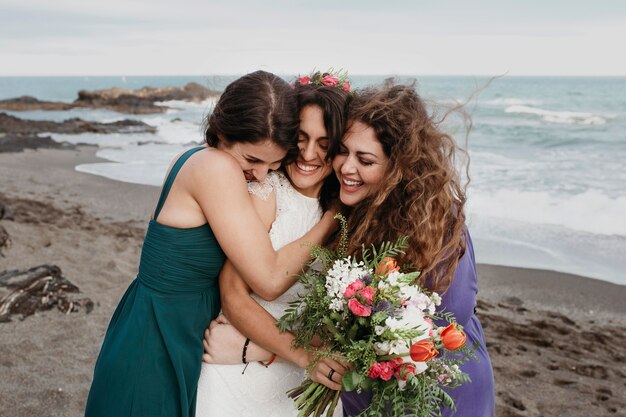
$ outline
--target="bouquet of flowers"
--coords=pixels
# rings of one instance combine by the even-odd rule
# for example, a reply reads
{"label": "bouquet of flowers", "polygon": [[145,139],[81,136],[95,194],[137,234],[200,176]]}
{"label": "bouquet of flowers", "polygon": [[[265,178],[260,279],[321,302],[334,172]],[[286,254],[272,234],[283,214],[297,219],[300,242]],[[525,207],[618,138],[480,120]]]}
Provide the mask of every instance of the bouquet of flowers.
{"label": "bouquet of flowers", "polygon": [[[300,279],[307,291],[299,300],[293,302],[278,323],[282,331],[289,329],[295,333],[295,346],[309,348],[314,337],[322,342],[315,351],[319,358],[331,357],[349,362],[354,366],[343,378],[342,385],[345,391],[370,391],[372,395],[371,405],[360,415],[367,416],[441,416],[441,406],[454,408],[454,402],[444,389],[455,387],[469,380],[468,376],[460,371],[459,365],[474,356],[465,344],[465,335],[451,313],[436,313],[436,307],[442,302],[438,293],[428,292],[415,284],[420,272],[410,272],[410,267],[399,267],[394,259],[407,247],[407,237],[401,237],[395,243],[387,242],[376,248],[363,248],[358,258],[346,256],[347,233],[343,216],[337,215],[342,227],[340,243],[336,252],[319,247],[312,248],[313,259],[309,269],[301,274]],[[340,393],[308,379],[289,393],[299,411],[298,417],[332,415]],[[447,326],[437,326],[435,322],[445,320]]]}

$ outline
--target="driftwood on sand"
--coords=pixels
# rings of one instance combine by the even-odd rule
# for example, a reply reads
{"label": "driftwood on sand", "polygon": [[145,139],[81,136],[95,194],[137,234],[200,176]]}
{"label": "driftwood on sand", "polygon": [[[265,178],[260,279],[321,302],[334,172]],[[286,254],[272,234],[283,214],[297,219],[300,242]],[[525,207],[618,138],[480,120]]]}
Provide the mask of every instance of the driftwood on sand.
{"label": "driftwood on sand", "polygon": [[4,257],[3,251],[9,248],[11,244],[11,240],[9,235],[6,229],[1,225],[0,226],[0,257]]}
{"label": "driftwood on sand", "polygon": [[0,272],[0,322],[10,321],[10,315],[21,315],[22,320],[38,311],[50,310],[55,307],[66,313],[77,312],[84,308],[87,313],[91,312],[94,306],[93,300],[86,298],[74,298],[71,294],[79,293],[79,288],[63,277],[60,267],[53,265],[41,265],[27,270],[13,270]]}

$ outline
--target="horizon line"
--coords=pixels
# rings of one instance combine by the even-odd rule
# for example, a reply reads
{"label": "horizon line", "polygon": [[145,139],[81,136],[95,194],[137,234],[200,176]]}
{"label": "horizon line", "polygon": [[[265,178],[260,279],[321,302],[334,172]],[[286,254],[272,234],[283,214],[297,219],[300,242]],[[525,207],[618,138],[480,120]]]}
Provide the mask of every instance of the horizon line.
{"label": "horizon line", "polygon": [[[542,74],[487,74],[483,73],[477,74],[458,74],[404,73],[350,73],[349,76],[370,77],[388,76],[389,77],[413,77],[417,76],[424,77],[505,77],[509,78],[514,77],[583,77],[606,78],[615,78],[626,77],[626,74]],[[241,73],[228,73],[188,74],[91,74],[55,74],[51,75],[41,74],[29,74],[25,75],[5,74],[0,74],[0,78],[57,77],[118,77],[122,78],[127,77],[197,77],[220,76],[227,77],[242,76],[248,73],[243,72]],[[274,72],[274,74],[281,76],[286,75],[293,76],[297,73]]]}

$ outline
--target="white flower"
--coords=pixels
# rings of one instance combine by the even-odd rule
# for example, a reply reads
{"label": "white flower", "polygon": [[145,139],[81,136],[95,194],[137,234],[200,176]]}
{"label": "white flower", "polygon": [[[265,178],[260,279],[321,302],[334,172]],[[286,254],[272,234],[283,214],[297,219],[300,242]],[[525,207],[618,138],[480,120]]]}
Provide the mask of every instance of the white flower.
{"label": "white flower", "polygon": [[414,364],[416,369],[415,368],[415,373],[416,375],[420,374],[424,372],[428,369],[429,365],[425,362],[419,362],[413,361],[411,357],[409,356],[405,356],[402,358],[405,362],[409,362]]}
{"label": "white flower", "polygon": [[381,356],[384,355],[388,355],[390,351],[390,343],[387,341],[381,341],[383,342],[378,342],[374,343],[374,349],[377,355]]}
{"label": "white flower", "polygon": [[409,353],[410,351],[410,345],[404,340],[394,340],[389,342],[389,354],[405,355]]}
{"label": "white flower", "polygon": [[363,262],[353,262],[350,256],[344,259],[336,260],[328,272],[326,276],[325,286],[327,294],[331,299],[330,308],[335,311],[342,311],[344,308],[343,295],[348,285],[364,275],[372,271],[366,270]]}
{"label": "white flower", "polygon": [[338,312],[343,311],[344,307],[344,303],[343,300],[339,299],[332,299],[330,303],[329,308],[334,311]]}
{"label": "white flower", "polygon": [[423,311],[430,310],[429,308],[432,304],[433,313],[434,311],[434,306],[430,297],[429,297],[421,291],[419,287],[413,285],[401,288],[402,297],[406,299],[407,304],[412,305]]}
{"label": "white flower", "polygon": [[398,278],[403,274],[398,271],[393,271],[389,273],[385,279],[385,281],[389,284],[387,285],[395,286],[399,286],[398,279]]}
{"label": "white flower", "polygon": [[417,329],[421,331],[422,335],[415,339],[416,341],[428,337],[428,333],[432,328],[432,323],[427,320],[422,310],[408,303],[404,308],[401,309],[401,316],[392,318],[393,319],[388,318],[385,323],[389,328],[393,330],[401,328],[408,329]]}
{"label": "white flower", "polygon": [[375,334],[378,336],[382,335],[385,332],[386,328],[387,327],[381,326],[375,326]]}
{"label": "white flower", "polygon": [[435,306],[439,306],[440,305],[442,300],[441,297],[438,293],[434,292],[431,295],[431,299]]}
{"label": "white flower", "polygon": [[407,383],[407,381],[401,379],[397,379],[398,384],[400,392],[401,390],[402,392],[405,388]]}

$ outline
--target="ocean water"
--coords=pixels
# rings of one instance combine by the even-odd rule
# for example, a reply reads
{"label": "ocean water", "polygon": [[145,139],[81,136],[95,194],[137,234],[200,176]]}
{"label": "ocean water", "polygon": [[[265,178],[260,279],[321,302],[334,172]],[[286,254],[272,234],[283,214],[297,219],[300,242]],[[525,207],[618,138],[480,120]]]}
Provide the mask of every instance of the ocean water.
{"label": "ocean water", "polygon": [[[471,113],[473,125],[467,141],[470,158],[470,184],[468,190],[468,223],[474,239],[478,261],[493,264],[547,269],[578,274],[626,285],[626,118],[626,77],[503,77],[490,80],[486,78],[421,76],[415,78],[418,91],[431,103],[445,106],[471,99],[465,108]],[[170,161],[179,152],[202,141],[201,122],[215,103],[209,100],[203,103],[168,102],[162,104],[174,108],[162,114],[133,116],[102,110],[7,112],[21,118],[59,120],[73,117],[106,122],[135,118],[158,128],[157,134],[96,135],[50,135],[57,141],[92,143],[99,146],[98,156],[111,162],[77,166],[76,170],[123,181],[160,186]],[[72,101],[79,90],[113,87],[178,86],[193,81],[221,91],[235,76],[180,77],[0,77],[0,100],[29,94],[43,100]],[[385,79],[381,76],[352,76],[354,87],[378,84]],[[464,133],[454,117],[446,125],[462,144],[465,140]],[[403,81],[412,81],[413,77],[398,77]]]}

